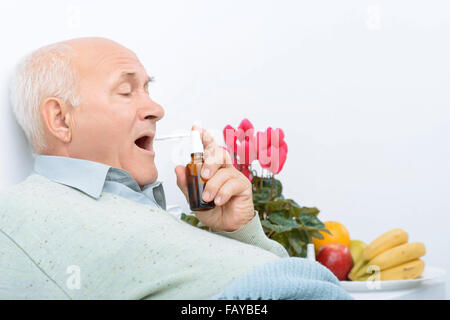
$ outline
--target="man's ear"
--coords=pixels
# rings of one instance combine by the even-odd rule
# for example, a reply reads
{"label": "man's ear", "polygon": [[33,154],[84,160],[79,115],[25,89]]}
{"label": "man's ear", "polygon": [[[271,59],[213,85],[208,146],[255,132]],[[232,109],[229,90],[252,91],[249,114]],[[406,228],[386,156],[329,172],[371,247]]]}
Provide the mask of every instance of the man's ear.
{"label": "man's ear", "polygon": [[71,138],[70,118],[71,116],[70,112],[70,107],[63,103],[60,99],[54,97],[50,97],[45,99],[40,108],[41,117],[44,125],[47,129],[49,133],[59,140],[64,143],[70,142]]}

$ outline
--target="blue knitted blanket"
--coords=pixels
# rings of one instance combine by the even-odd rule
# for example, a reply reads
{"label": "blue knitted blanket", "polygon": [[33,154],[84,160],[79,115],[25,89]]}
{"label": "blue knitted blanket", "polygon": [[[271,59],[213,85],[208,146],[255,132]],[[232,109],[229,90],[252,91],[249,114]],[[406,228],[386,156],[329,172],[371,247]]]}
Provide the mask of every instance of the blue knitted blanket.
{"label": "blue knitted blanket", "polygon": [[210,299],[229,300],[332,300],[336,299],[343,300],[348,300],[353,298],[340,286],[338,279],[326,268],[319,263],[302,258],[291,257],[276,260],[265,264],[257,268],[234,281],[229,285],[220,293]]}

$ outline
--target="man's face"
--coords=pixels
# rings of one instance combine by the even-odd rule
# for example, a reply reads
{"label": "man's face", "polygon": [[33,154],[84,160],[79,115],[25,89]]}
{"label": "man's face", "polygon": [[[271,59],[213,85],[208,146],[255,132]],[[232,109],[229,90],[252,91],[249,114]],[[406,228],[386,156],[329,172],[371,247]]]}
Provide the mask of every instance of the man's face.
{"label": "man's face", "polygon": [[80,76],[80,83],[81,105],[73,110],[73,125],[72,140],[70,144],[70,156],[103,163],[128,171],[141,187],[155,181],[158,175],[154,160],[153,139],[156,129],[156,122],[164,116],[164,109],[150,98],[148,90],[149,77],[134,53],[114,42],[105,40],[94,44],[76,43],[72,46],[77,50],[76,67]]}

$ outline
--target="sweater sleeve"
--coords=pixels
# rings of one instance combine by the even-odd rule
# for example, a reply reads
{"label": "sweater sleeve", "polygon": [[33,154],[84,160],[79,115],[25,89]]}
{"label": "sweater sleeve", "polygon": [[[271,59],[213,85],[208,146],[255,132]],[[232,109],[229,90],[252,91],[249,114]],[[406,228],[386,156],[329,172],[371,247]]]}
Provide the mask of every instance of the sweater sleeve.
{"label": "sweater sleeve", "polygon": [[246,224],[242,226],[237,230],[231,232],[221,231],[217,231],[212,233],[217,234],[240,241],[245,243],[259,247],[265,250],[269,251],[282,258],[289,257],[289,256],[286,250],[281,244],[276,241],[269,239],[265,234],[263,229],[259,218],[259,214],[255,210],[255,215],[251,221]]}

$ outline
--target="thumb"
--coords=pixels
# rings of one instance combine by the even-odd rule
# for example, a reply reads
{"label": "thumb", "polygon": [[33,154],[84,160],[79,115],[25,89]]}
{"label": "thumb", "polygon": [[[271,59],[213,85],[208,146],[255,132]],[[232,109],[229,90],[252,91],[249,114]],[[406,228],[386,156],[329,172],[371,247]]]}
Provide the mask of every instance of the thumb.
{"label": "thumb", "polygon": [[186,174],[186,167],[181,165],[177,165],[175,169],[175,173],[177,178],[177,184],[180,189],[184,195],[187,201],[188,201],[188,192]]}

